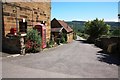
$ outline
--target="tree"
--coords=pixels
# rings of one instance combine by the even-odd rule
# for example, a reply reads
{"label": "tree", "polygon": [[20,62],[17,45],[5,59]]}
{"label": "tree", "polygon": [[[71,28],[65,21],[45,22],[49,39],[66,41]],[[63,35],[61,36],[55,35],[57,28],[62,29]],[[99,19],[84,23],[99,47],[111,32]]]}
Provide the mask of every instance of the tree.
{"label": "tree", "polygon": [[102,20],[98,20],[97,17],[95,20],[86,22],[85,25],[85,29],[84,29],[86,34],[90,35],[89,36],[88,41],[93,42],[94,42],[95,39],[101,37],[103,35],[105,35],[109,33],[110,27],[109,25],[105,23],[103,19]]}

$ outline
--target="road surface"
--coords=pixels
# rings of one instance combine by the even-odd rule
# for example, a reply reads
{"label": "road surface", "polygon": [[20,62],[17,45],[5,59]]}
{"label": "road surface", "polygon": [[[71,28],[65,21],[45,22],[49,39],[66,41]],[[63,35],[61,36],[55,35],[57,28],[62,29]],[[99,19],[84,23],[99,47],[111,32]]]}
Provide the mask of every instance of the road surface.
{"label": "road surface", "polygon": [[102,50],[96,47],[92,44],[83,43],[83,42],[78,40],[80,39],[79,37],[77,41],[74,41],[71,43],[66,44],[58,46],[58,47],[47,50],[45,50],[39,53],[22,56],[14,57],[3,57],[2,62],[2,71],[3,69],[2,76],[4,78],[118,78],[118,66],[117,66],[113,64],[109,64],[105,62],[99,61],[98,57],[101,57],[100,53],[97,53]]}

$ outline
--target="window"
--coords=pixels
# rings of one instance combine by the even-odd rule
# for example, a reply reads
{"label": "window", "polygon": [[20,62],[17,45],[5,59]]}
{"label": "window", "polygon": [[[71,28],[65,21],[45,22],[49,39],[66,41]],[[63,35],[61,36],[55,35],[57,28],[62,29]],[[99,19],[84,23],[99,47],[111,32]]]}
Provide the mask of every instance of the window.
{"label": "window", "polygon": [[19,24],[19,30],[20,32],[24,32],[27,33],[27,22],[20,21]]}

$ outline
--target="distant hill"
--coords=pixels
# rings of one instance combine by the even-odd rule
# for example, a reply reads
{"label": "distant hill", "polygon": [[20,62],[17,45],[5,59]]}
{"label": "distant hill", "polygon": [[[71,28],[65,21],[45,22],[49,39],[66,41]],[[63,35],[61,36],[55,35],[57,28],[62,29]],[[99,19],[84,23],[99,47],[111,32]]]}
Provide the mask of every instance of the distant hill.
{"label": "distant hill", "polygon": [[[84,24],[86,21],[69,21],[65,23],[68,23],[68,25],[77,30],[83,30]],[[104,22],[111,26],[111,29],[117,28],[119,26],[120,28],[119,24],[120,26],[120,22],[118,25],[118,22]]]}
{"label": "distant hill", "polygon": [[66,23],[75,30],[78,31],[83,31],[84,27],[84,25],[85,21],[70,21]]}
{"label": "distant hill", "polygon": [[118,27],[120,24],[117,22],[105,22],[112,27]]}

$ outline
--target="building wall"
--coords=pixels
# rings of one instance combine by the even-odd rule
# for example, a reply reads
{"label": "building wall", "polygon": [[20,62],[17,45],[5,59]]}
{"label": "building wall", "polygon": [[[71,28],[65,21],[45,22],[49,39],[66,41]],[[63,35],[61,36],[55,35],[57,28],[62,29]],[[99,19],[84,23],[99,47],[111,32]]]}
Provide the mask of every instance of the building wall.
{"label": "building wall", "polygon": [[50,38],[51,29],[50,24],[51,7],[51,3],[49,2],[11,2],[9,3],[3,3],[3,13],[4,27],[3,25],[4,29],[3,28],[4,32],[4,36],[10,32],[10,28],[14,27],[14,28],[18,27],[18,32],[19,30],[19,21],[21,21],[24,17],[27,22],[27,25],[28,29],[32,28],[36,23],[44,21],[46,22],[46,38],[48,42]]}
{"label": "building wall", "polygon": [[67,35],[67,41],[68,43],[73,41],[73,32],[69,33]]}

